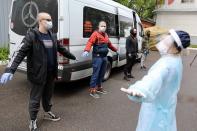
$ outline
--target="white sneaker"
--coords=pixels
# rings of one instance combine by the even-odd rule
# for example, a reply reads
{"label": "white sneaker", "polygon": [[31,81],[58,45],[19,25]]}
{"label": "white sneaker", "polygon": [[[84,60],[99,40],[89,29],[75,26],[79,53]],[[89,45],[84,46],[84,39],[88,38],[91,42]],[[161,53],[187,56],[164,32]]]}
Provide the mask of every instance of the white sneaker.
{"label": "white sneaker", "polygon": [[58,121],[60,120],[60,117],[57,116],[50,111],[49,112],[45,112],[44,117],[45,120]]}
{"label": "white sneaker", "polygon": [[37,120],[31,120],[30,122],[29,129],[30,127],[30,131],[39,131],[37,127]]}

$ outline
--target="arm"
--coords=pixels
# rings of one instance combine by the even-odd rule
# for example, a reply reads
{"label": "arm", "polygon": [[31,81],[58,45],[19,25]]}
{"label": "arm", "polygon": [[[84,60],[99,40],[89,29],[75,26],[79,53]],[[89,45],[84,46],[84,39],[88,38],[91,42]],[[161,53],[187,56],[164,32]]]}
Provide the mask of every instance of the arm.
{"label": "arm", "polygon": [[131,53],[131,41],[128,37],[126,40],[126,52]]}
{"label": "arm", "polygon": [[168,77],[168,72],[169,72],[167,67],[163,66],[162,67],[162,63],[161,65],[157,65],[157,67],[151,71],[145,76],[144,75],[143,79],[137,82],[129,87],[129,90],[135,90],[139,92],[145,96],[143,97],[139,97],[128,95],[129,98],[134,101],[139,102],[150,102],[154,100],[159,92],[163,85],[164,80]]}
{"label": "arm", "polygon": [[64,56],[65,57],[66,57],[70,59],[76,60],[76,57],[67,50],[58,42],[57,43],[57,48],[58,52]]}
{"label": "arm", "polygon": [[117,52],[117,48],[112,45],[111,41],[109,41],[108,46],[112,51]]}
{"label": "arm", "polygon": [[22,61],[27,55],[29,51],[30,50],[31,50],[33,42],[32,37],[34,34],[30,32],[28,32],[24,39],[23,39],[21,43],[17,48],[13,54],[11,59],[5,71],[6,73],[10,73],[14,74],[17,68]]}
{"label": "arm", "polygon": [[90,52],[91,49],[93,45],[96,41],[97,39],[96,32],[94,32],[90,37],[88,41],[84,50],[85,51]]}

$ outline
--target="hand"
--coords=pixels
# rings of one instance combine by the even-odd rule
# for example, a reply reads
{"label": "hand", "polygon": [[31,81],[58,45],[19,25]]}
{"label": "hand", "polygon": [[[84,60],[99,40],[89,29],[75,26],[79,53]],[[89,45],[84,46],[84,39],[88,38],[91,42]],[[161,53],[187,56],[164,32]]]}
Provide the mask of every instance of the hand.
{"label": "hand", "polygon": [[75,61],[79,61],[76,57]]}
{"label": "hand", "polygon": [[128,94],[129,95],[139,97],[144,97],[146,96],[142,93],[138,91],[133,89],[129,89],[121,88],[120,90]]}
{"label": "hand", "polygon": [[130,52],[128,55],[130,58],[132,56]]}
{"label": "hand", "polygon": [[82,57],[88,57],[89,56],[89,52],[88,51],[85,51],[82,53]]}
{"label": "hand", "polygon": [[5,73],[1,76],[0,83],[2,84],[6,84],[8,80],[12,80],[13,74],[11,73]]}

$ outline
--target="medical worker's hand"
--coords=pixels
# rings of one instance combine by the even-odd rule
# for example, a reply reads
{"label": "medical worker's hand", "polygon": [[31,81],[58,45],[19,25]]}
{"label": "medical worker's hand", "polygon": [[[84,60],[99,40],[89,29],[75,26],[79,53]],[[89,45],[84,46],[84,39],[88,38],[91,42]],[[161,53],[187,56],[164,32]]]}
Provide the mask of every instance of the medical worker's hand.
{"label": "medical worker's hand", "polygon": [[5,73],[1,76],[0,83],[2,84],[6,84],[8,80],[12,80],[13,74],[11,73]]}
{"label": "medical worker's hand", "polygon": [[78,62],[79,61],[76,57],[75,61]]}
{"label": "medical worker's hand", "polygon": [[89,52],[88,51],[84,51],[82,54],[83,57],[88,57],[89,56]]}
{"label": "medical worker's hand", "polygon": [[128,94],[129,95],[139,97],[144,97],[146,96],[142,93],[134,89],[130,89],[122,88],[120,90]]}

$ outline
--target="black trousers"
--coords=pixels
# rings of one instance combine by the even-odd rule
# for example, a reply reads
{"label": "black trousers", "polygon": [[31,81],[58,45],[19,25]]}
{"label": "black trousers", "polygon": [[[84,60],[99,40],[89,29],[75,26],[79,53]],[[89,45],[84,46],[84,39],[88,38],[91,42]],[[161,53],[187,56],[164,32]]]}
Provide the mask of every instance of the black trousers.
{"label": "black trousers", "polygon": [[31,88],[30,95],[29,106],[29,110],[30,118],[31,120],[35,120],[37,117],[38,112],[40,107],[40,102],[42,98],[42,105],[45,112],[51,111],[52,104],[51,101],[52,96],[54,89],[54,76],[52,72],[49,72],[47,75],[46,83],[43,85],[37,85],[33,83],[30,82]]}
{"label": "black trousers", "polygon": [[126,56],[126,64],[124,68],[124,75],[126,76],[131,75],[132,68],[135,63],[136,59],[136,55],[132,55],[129,57],[130,56]]}

